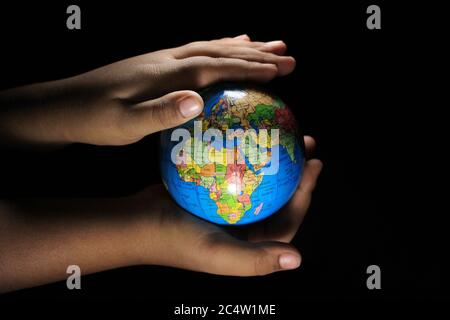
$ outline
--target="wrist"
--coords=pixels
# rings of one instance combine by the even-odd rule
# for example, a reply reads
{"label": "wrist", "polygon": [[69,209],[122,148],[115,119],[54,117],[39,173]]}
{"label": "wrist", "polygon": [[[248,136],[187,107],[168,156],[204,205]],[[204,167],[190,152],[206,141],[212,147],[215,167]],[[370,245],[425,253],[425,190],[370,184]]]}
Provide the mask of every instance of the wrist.
{"label": "wrist", "polygon": [[126,214],[133,217],[130,224],[133,236],[131,242],[130,248],[134,263],[143,265],[162,264],[164,255],[167,254],[171,230],[168,230],[164,217],[165,209],[160,206],[159,201],[159,189],[155,186],[151,186],[143,191],[131,196],[124,198],[122,203]]}
{"label": "wrist", "polygon": [[65,80],[58,80],[49,82],[41,83],[8,90],[0,93],[1,116],[0,119],[0,139],[7,144],[30,144],[63,145],[71,142],[71,136],[68,130],[70,127],[71,115],[73,102],[69,101],[71,96],[69,83]]}

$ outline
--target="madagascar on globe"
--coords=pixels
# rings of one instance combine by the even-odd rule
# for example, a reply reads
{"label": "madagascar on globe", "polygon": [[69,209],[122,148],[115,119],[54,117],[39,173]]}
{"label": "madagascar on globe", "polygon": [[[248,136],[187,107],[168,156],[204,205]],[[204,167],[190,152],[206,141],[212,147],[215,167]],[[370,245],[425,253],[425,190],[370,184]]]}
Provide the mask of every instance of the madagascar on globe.
{"label": "madagascar on globe", "polygon": [[297,187],[300,180],[304,163],[304,154],[303,137],[299,136],[297,124],[293,114],[283,101],[276,96],[260,88],[239,84],[226,83],[213,86],[200,93],[204,101],[204,110],[198,117],[179,127],[164,131],[161,135],[161,156],[160,163],[163,182],[174,200],[184,209],[199,217],[214,223],[225,225],[243,225],[261,220],[275,213],[290,199]]}

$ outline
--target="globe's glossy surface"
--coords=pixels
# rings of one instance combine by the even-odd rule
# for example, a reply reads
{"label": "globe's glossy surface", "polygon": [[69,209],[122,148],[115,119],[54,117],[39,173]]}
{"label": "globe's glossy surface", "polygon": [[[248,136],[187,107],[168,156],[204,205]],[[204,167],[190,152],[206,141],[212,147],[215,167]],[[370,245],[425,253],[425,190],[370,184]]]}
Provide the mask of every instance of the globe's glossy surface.
{"label": "globe's glossy surface", "polygon": [[[176,202],[184,209],[208,221],[225,225],[235,225],[252,223],[263,219],[278,211],[290,199],[299,183],[304,162],[303,144],[298,137],[296,123],[293,115],[286,105],[277,97],[260,89],[236,84],[220,84],[205,90],[202,94],[205,105],[203,113],[195,119],[180,127],[163,132],[161,136],[161,171],[164,184]],[[223,134],[220,140],[219,133]]]}

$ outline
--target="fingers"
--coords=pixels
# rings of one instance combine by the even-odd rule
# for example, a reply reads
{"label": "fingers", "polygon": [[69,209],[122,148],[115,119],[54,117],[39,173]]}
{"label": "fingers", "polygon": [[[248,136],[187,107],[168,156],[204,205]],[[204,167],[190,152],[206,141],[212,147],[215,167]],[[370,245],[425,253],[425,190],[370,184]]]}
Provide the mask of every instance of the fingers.
{"label": "fingers", "polygon": [[[311,159],[306,162],[303,174],[302,180],[297,190],[299,192],[310,194],[312,193],[316,186],[317,181],[323,166],[322,162],[317,159]],[[300,196],[296,197],[300,199]]]}
{"label": "fingers", "polygon": [[305,149],[306,157],[309,159],[312,155],[314,152],[316,145],[316,143],[314,139],[310,136],[306,136],[304,137]]}
{"label": "fingers", "polygon": [[[267,82],[278,76],[278,70],[277,65],[269,63],[262,63],[233,58],[215,58],[203,56],[197,56],[179,60],[171,61],[165,64],[161,64],[154,68],[146,68],[133,88],[134,92],[132,95],[135,101],[146,101],[171,92],[181,90],[192,90],[199,89],[220,81],[238,81]],[[156,70],[156,77],[154,70]]]}
{"label": "fingers", "polygon": [[286,44],[282,41],[258,42],[251,41],[243,36],[240,38],[226,38],[217,40],[207,41],[200,41],[191,43],[174,49],[173,54],[178,59],[195,56],[196,55],[202,55],[201,52],[211,46],[219,47],[224,50],[228,48],[248,48],[257,50],[261,52],[265,52],[274,54],[279,55],[284,55],[287,49]]}
{"label": "fingers", "polygon": [[[252,231],[249,235],[249,240],[254,242],[266,240],[286,242],[287,243],[293,239],[307,212],[311,201],[311,196],[322,168],[322,161],[315,159],[305,161],[301,181],[296,191],[291,199],[283,210],[259,225],[255,225]],[[313,138],[309,136],[305,136],[304,140],[307,157],[311,156],[315,147],[315,142]]]}
{"label": "fingers", "polygon": [[189,78],[186,81],[196,88],[204,87],[219,81],[245,81],[266,82],[271,80],[278,74],[278,70],[277,66],[273,64],[256,62],[233,58],[192,57],[192,58],[183,59],[184,69],[180,71]]}
{"label": "fingers", "polygon": [[315,159],[306,161],[301,182],[298,188],[282,213],[284,216],[280,218],[278,225],[274,225],[273,228],[282,231],[275,237],[278,241],[289,242],[292,240],[301,224],[309,208],[311,200],[311,196],[322,168],[322,161]]}
{"label": "fingers", "polygon": [[287,47],[285,43],[283,41],[277,40],[278,41],[273,41],[264,43],[260,48],[261,51],[264,51],[271,52],[278,55],[284,55],[287,49]]}
{"label": "fingers", "polygon": [[160,98],[143,102],[135,105],[131,107],[129,114],[128,122],[134,135],[141,137],[159,131],[174,127],[186,122],[200,114],[203,109],[203,100],[195,91],[179,91],[170,93]]}
{"label": "fingers", "polygon": [[176,55],[174,56],[178,59],[182,59],[187,57],[204,56],[215,58],[230,58],[262,63],[272,64],[277,66],[279,76],[287,75],[293,71],[295,67],[295,59],[292,57],[282,56],[269,52],[264,52],[253,48],[241,46],[226,46],[210,44],[195,44],[187,47]]}
{"label": "fingers", "polygon": [[286,52],[287,48],[286,44],[281,40],[266,42],[249,41],[247,40],[232,38],[226,38],[222,39],[209,41],[209,43],[217,44],[225,46],[244,46],[260,50],[266,52],[271,52],[275,54],[282,55]]}
{"label": "fingers", "polygon": [[196,263],[200,266],[200,271],[204,271],[210,273],[235,276],[253,276],[264,275],[283,270],[291,270],[299,267],[301,262],[301,257],[298,251],[292,246],[288,244],[276,242],[271,242],[251,243],[235,239],[225,233],[220,233],[209,239],[205,244],[201,246],[196,256],[203,260]]}
{"label": "fingers", "polygon": [[125,98],[135,101],[146,101],[173,91],[189,89],[198,89],[219,81],[244,81],[267,82],[278,76],[287,75],[295,69],[295,58],[283,56],[286,46],[282,41],[277,41],[265,43],[252,42],[245,35],[236,37],[217,40],[191,43],[184,46],[159,52],[158,57],[155,61],[143,56],[142,65],[133,75],[132,80],[128,84],[128,88],[125,92]]}
{"label": "fingers", "polygon": [[234,39],[238,40],[251,41],[250,37],[246,34],[242,34],[244,35],[240,35],[233,38]]}

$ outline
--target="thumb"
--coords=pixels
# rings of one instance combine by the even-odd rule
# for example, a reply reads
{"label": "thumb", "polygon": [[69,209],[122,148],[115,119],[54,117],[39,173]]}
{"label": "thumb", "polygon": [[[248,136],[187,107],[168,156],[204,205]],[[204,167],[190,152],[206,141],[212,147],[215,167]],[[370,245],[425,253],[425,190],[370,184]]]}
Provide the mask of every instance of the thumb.
{"label": "thumb", "polygon": [[199,94],[193,91],[188,91],[186,90],[173,92],[156,99],[142,102],[133,106],[131,112],[133,119],[133,126],[139,135],[144,136],[159,131],[178,126],[190,120],[200,114],[203,109],[203,101]]}
{"label": "thumb", "polygon": [[223,239],[215,239],[204,254],[196,253],[197,259],[203,258],[200,264],[205,272],[224,275],[241,276],[253,276],[264,275],[283,270],[289,270],[298,268],[301,262],[301,257],[298,251],[291,245],[284,243],[273,241],[254,243],[243,241],[223,235],[216,235]]}

